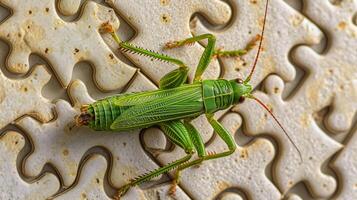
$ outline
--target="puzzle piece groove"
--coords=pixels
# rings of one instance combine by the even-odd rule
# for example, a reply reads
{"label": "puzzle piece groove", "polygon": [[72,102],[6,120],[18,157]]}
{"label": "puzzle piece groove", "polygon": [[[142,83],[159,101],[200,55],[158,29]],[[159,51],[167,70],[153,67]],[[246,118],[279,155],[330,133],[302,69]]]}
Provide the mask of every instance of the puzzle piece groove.
{"label": "puzzle piece groove", "polygon": [[46,122],[52,119],[53,115],[52,111],[53,105],[46,99],[42,96],[41,91],[46,83],[50,80],[50,75],[47,71],[44,66],[40,65],[34,68],[32,72],[30,72],[29,76],[23,79],[16,80],[14,79],[8,79],[0,70],[0,129],[4,128],[5,126],[24,115],[30,115],[36,118],[42,122]]}
{"label": "puzzle piece groove", "polygon": [[[268,74],[277,74],[287,81],[292,81],[295,77],[295,71],[294,67],[289,60],[289,52],[295,46],[301,44],[306,44],[310,45],[319,43],[322,37],[322,32],[313,23],[283,1],[279,0],[270,0],[263,45],[263,51],[260,57],[257,68],[251,81],[252,85],[257,86]],[[237,7],[237,15],[230,26],[225,27],[224,31],[218,31],[210,30],[204,26],[202,22],[196,18],[191,22],[192,34],[197,35],[205,33],[211,33],[215,35],[217,39],[217,47],[226,50],[244,49],[248,42],[257,35],[261,33],[266,1],[242,1],[237,0],[232,1],[233,7]],[[244,60],[238,58],[224,57],[218,58],[222,61],[224,72],[224,78],[230,79],[234,79],[239,77],[243,79],[247,77],[251,69],[258,47],[256,46],[253,51],[244,56]]]}
{"label": "puzzle piece groove", "polygon": [[[231,16],[231,8],[225,3],[218,0],[197,0],[181,2],[182,1],[159,1],[145,0],[141,1],[121,0],[106,0],[106,2],[117,10],[136,30],[136,35],[130,43],[158,52],[168,54],[173,57],[182,60],[186,65],[190,67],[190,77],[192,78],[199,61],[198,55],[203,54],[203,49],[199,44],[195,44],[176,49],[162,50],[167,42],[175,40],[181,40],[192,36],[189,26],[189,22],[192,15],[197,12],[201,13],[210,19],[210,22],[222,25],[228,22]],[[157,84],[161,77],[165,74],[173,70],[176,66],[160,62],[152,62],[152,59],[147,58],[140,55],[134,55],[127,52],[127,56],[140,67],[143,72],[147,75]],[[208,68],[207,72],[205,73],[206,77],[214,78],[219,76],[220,71],[218,61],[213,61]]]}
{"label": "puzzle piece groove", "polygon": [[331,130],[337,132],[346,132],[351,128],[353,119],[357,111],[357,63],[356,49],[357,43],[357,28],[351,19],[354,17],[357,9],[357,1],[353,0],[347,1],[340,1],[334,6],[329,1],[317,0],[315,1],[304,1],[306,8],[305,12],[308,17],[325,29],[329,37],[329,44],[327,52],[321,55],[317,54],[312,50],[305,46],[299,47],[293,53],[295,59],[298,64],[307,68],[315,78],[312,88],[319,87],[321,92],[315,103],[320,107],[325,107],[332,104],[332,111],[328,117],[326,125]]}
{"label": "puzzle piece groove", "polygon": [[119,22],[113,10],[93,2],[86,3],[82,14],[79,20],[72,22],[66,22],[57,16],[55,2],[39,0],[17,2],[12,0],[1,0],[0,2],[10,7],[14,14],[0,25],[0,38],[9,42],[11,46],[11,52],[7,60],[8,68],[11,72],[24,73],[28,71],[29,67],[29,54],[35,53],[48,60],[63,86],[67,87],[71,80],[73,68],[78,62],[87,61],[93,65],[95,82],[103,90],[112,90],[124,87],[131,78],[135,72],[135,69],[125,64],[117,58],[103,40],[99,32],[99,28],[103,22],[110,22],[117,29],[119,26]]}
{"label": "puzzle piece groove", "polygon": [[9,131],[0,137],[0,178],[1,182],[0,187],[0,199],[26,199],[30,200],[45,199],[49,197],[55,193],[59,188],[59,181],[55,175],[47,173],[42,176],[37,180],[32,183],[28,183],[21,179],[20,175],[18,173],[16,165],[16,159],[18,154],[25,144],[25,140],[21,134],[13,131]]}
{"label": "puzzle piece groove", "polygon": [[[273,171],[274,178],[278,187],[285,193],[296,184],[301,181],[304,181],[314,196],[326,198],[333,194],[336,189],[336,180],[332,177],[323,173],[321,170],[323,163],[339,150],[342,148],[342,145],[333,140],[317,126],[313,118],[313,114],[318,111],[313,103],[318,97],[318,90],[311,90],[311,84],[305,84],[288,100],[283,100],[281,96],[284,89],[284,84],[281,78],[275,75],[270,75],[264,83],[267,94],[260,92],[256,92],[253,94],[267,104],[268,106],[284,126],[292,139],[302,153],[303,162],[300,164],[299,154],[292,144],[287,138],[279,127],[269,114],[253,101],[248,101],[242,105],[236,106],[233,110],[240,113],[244,118],[247,131],[250,135],[268,134],[274,137],[279,144],[280,154]],[[309,77],[305,83],[316,80],[314,77]]]}

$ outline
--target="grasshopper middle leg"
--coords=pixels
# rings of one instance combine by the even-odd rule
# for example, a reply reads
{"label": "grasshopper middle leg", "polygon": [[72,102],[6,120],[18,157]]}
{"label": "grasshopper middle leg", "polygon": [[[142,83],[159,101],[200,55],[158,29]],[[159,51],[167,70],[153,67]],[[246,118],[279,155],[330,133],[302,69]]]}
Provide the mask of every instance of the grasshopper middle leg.
{"label": "grasshopper middle leg", "polygon": [[[215,159],[228,156],[232,154],[236,149],[236,144],[231,134],[215,119],[214,120],[213,114],[206,114],[208,120],[212,127],[228,146],[228,151],[223,152],[219,153],[215,153],[206,155],[204,146],[203,145],[202,139],[200,139],[200,136],[191,124],[184,124],[189,127],[187,128],[192,130],[191,131],[192,135],[192,140],[195,141],[196,139],[196,143],[194,142],[197,146],[196,148],[199,156],[199,158],[195,160],[181,164],[177,169],[175,176],[174,183],[171,188],[170,191],[171,195],[176,190],[174,189],[178,183],[180,176],[180,171],[189,167],[199,164],[204,161],[207,160]],[[194,130],[193,132],[192,129],[188,126],[192,126]]]}

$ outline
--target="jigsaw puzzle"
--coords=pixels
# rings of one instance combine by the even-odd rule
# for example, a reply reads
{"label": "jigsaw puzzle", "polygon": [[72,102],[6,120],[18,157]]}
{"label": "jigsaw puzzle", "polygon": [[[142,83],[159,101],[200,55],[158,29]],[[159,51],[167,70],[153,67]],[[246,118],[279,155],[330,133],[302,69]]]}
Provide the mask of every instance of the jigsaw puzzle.
{"label": "jigsaw puzzle", "polygon": [[[177,67],[146,57],[118,50],[118,46],[109,35],[100,31],[102,23],[109,23],[132,44],[182,60],[189,66],[189,82],[192,82],[194,72],[207,41],[197,42],[189,46],[171,49],[164,48],[167,43],[206,33],[215,34],[217,50],[231,50],[242,49],[261,32],[266,0],[225,1],[217,0],[145,0],[139,1],[117,0],[26,0],[0,0],[0,16],[4,16],[6,8],[11,14],[0,22],[0,40],[8,44],[10,51],[0,49],[1,57],[7,57],[6,62],[0,64],[0,175],[2,182],[0,189],[0,199],[112,199],[115,191],[133,178],[164,165],[183,156],[185,152],[171,143],[157,127],[121,133],[97,132],[81,127],[75,127],[74,117],[80,113],[80,106],[116,93],[112,91],[133,92],[156,90],[161,77]],[[256,71],[252,78],[252,84],[255,88],[254,95],[264,102],[285,128],[302,155],[301,162],[298,152],[269,114],[253,101],[249,100],[214,115],[232,135],[239,146],[232,156],[206,162],[182,171],[180,181],[175,194],[169,194],[174,176],[174,171],[156,178],[149,183],[132,188],[120,199],[141,199],[145,200],[168,199],[186,200],[193,199],[216,199],[223,200],[262,199],[274,200],[327,199],[349,200],[357,198],[357,134],[356,130],[357,92],[357,29],[356,24],[357,0],[270,0],[263,47]],[[224,79],[246,78],[251,68],[258,48],[254,47],[246,55],[235,58],[222,56],[213,60],[204,75],[204,79]],[[202,135],[208,152],[222,152],[228,147],[214,132],[205,117],[199,117],[192,122]],[[68,97],[51,101],[45,98],[44,90],[52,76],[67,92]],[[94,72],[85,80],[73,79],[73,70],[76,65],[85,62],[89,63]],[[48,62],[50,68],[30,62],[30,56],[35,54]],[[130,36],[126,27],[133,29],[135,34]],[[81,73],[82,69],[76,68],[76,72]],[[54,170],[47,170],[49,164]],[[83,83],[95,83],[90,86]],[[321,110],[327,114],[320,115]]]}
{"label": "jigsaw puzzle", "polygon": [[93,2],[89,2],[85,4],[80,19],[73,22],[67,22],[63,20],[57,15],[54,1],[41,1],[43,0],[32,1],[2,0],[0,2],[12,10],[12,15],[0,25],[0,38],[8,42],[11,47],[11,52],[8,57],[7,62],[8,69],[12,72],[23,73],[28,71],[29,67],[29,55],[35,53],[43,57],[48,60],[60,82],[67,87],[71,80],[73,68],[76,63],[86,61],[92,64],[95,72],[93,76],[98,86],[104,90],[112,90],[124,87],[131,78],[135,72],[135,69],[125,64],[116,57],[103,40],[99,32],[100,24],[110,21],[117,29],[119,26],[119,22],[113,10]]}
{"label": "jigsaw puzzle", "polygon": [[0,166],[0,176],[2,183],[0,187],[0,198],[3,199],[30,199],[28,200],[44,199],[50,196],[56,192],[59,188],[60,184],[58,179],[55,175],[51,174],[43,174],[36,180],[31,183],[28,183],[23,180],[18,173],[16,164],[17,156],[21,150],[25,145],[25,139],[19,132],[9,131],[4,133],[0,138],[0,152],[1,150],[0,159],[1,159]]}

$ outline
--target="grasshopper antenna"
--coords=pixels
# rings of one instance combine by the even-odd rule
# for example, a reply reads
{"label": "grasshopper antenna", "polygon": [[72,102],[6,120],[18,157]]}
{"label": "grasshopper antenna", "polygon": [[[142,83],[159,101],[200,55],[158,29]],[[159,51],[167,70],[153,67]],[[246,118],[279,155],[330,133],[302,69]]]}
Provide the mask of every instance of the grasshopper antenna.
{"label": "grasshopper antenna", "polygon": [[262,33],[261,31],[259,46],[258,51],[256,55],[254,63],[249,75],[248,76],[245,80],[244,82],[247,83],[250,81],[253,74],[255,70],[262,47],[263,37],[264,37],[265,27],[267,16],[269,1],[269,0],[266,1],[266,2],[264,18],[263,22]]}
{"label": "grasshopper antenna", "polygon": [[301,151],[299,150],[297,146],[293,141],[287,132],[283,127],[282,125],[275,116],[269,108],[260,100],[252,95],[249,95],[246,97],[254,100],[260,104],[264,109],[268,111],[273,118],[277,123],[279,126],[283,131],[288,138],[291,143],[292,143],[294,147],[297,151],[299,155],[300,159],[300,163],[304,162],[303,161]]}

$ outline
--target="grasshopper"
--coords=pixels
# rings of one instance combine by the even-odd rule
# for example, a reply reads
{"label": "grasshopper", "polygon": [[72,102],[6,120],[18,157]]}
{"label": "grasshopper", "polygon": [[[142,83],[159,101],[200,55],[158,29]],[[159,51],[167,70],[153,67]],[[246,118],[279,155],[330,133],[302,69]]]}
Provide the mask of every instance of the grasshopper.
{"label": "grasshopper", "polygon": [[[166,43],[166,48],[175,48],[202,40],[207,39],[208,43],[200,59],[192,84],[185,84],[188,76],[188,67],[180,60],[142,48],[120,40],[118,36],[110,25],[106,23],[102,25],[102,31],[111,33],[112,37],[118,44],[121,50],[136,53],[178,65],[177,69],[165,75],[160,81],[159,90],[116,95],[99,100],[89,105],[82,105],[81,114],[76,117],[76,125],[81,126],[87,126],[95,130],[124,131],[149,127],[155,125],[159,127],[172,142],[183,149],[187,155],[182,158],[134,179],[129,183],[120,188],[115,198],[118,199],[128,191],[130,187],[140,184],[164,173],[176,169],[176,171],[170,193],[174,193],[180,177],[180,170],[199,164],[204,161],[228,156],[236,151],[236,144],[231,134],[213,117],[216,111],[226,109],[233,105],[241,103],[247,98],[253,99],[267,110],[297,149],[301,159],[301,153],[280,123],[267,106],[251,94],[253,89],[250,81],[256,66],[262,46],[264,32],[267,15],[269,0],[267,0],[265,9],[264,22],[261,33],[246,46],[244,50],[224,51],[215,49],[215,37],[211,34],[205,34],[178,41]],[[202,80],[202,75],[213,57],[226,56],[242,56],[255,46],[256,41],[260,41],[259,48],[251,71],[246,79],[227,80],[223,79],[213,80]],[[220,153],[206,153],[203,141],[199,133],[191,123],[191,120],[203,114],[207,117],[208,121],[218,135],[228,145],[228,150]],[[190,161],[196,151],[199,158]]]}

